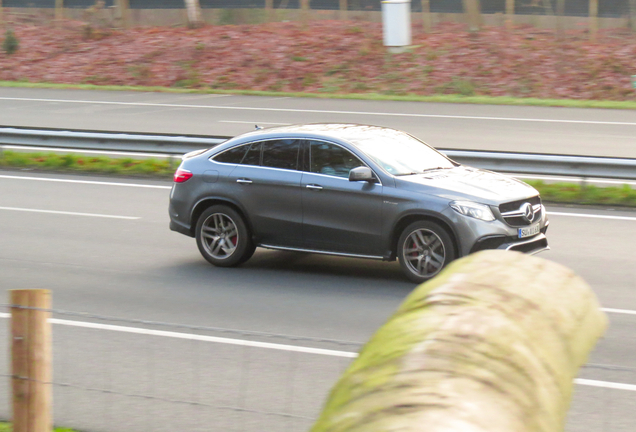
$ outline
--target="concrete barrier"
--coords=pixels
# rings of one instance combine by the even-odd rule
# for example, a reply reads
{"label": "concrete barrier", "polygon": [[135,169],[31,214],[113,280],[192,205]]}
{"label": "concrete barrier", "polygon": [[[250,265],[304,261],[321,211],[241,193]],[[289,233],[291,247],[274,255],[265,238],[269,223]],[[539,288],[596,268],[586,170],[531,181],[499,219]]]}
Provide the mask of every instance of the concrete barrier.
{"label": "concrete barrier", "polygon": [[607,320],[593,292],[583,280],[567,268],[547,260],[514,252],[484,251],[454,262],[436,278],[418,287],[370,340],[333,389],[312,432],[365,432],[410,431],[443,432],[554,432],[563,430],[573,387],[573,380],[607,325]]}

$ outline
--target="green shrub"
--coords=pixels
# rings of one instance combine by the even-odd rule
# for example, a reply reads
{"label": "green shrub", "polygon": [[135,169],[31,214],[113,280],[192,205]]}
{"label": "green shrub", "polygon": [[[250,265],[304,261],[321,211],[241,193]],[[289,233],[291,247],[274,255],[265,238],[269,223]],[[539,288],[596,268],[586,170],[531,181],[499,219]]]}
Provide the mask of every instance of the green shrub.
{"label": "green shrub", "polygon": [[19,42],[13,30],[8,28],[5,34],[5,38],[2,45],[4,51],[9,55],[13,54],[18,50],[19,46]]}

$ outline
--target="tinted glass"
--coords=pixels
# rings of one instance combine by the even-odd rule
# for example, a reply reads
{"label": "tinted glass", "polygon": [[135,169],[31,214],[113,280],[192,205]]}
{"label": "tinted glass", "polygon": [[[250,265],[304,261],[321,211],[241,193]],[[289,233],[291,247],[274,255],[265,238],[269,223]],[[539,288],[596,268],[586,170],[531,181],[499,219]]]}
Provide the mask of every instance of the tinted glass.
{"label": "tinted glass", "polygon": [[242,162],[243,165],[260,165],[261,149],[261,143],[253,143],[250,148]]}
{"label": "tinted glass", "polygon": [[347,150],[334,144],[312,141],[310,144],[310,171],[312,172],[348,178],[351,169],[361,166],[365,166],[365,164],[353,154]]}
{"label": "tinted glass", "polygon": [[298,156],[300,145],[300,141],[288,139],[290,140],[282,140],[268,141],[263,143],[263,147],[262,166],[295,170],[297,167]]}
{"label": "tinted glass", "polygon": [[225,163],[240,164],[245,154],[249,147],[249,145],[243,145],[236,147],[232,148],[216,156],[213,160],[217,162]]}

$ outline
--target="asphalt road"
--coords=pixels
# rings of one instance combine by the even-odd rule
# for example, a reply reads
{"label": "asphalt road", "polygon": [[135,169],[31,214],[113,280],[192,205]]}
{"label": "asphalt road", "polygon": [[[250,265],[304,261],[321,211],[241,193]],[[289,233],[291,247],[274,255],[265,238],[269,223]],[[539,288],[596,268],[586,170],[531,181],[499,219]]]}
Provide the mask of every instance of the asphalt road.
{"label": "asphalt road", "polygon": [[412,133],[435,147],[446,148],[625,157],[636,157],[636,112],[625,110],[581,109],[447,104],[406,102],[342,100],[303,98],[184,94],[0,88],[0,125],[13,126],[157,133],[233,136],[253,129],[255,124],[266,127],[284,124],[318,122],[352,122],[394,127]]}
{"label": "asphalt road", "polygon": [[[1,299],[8,299],[7,289],[51,288],[56,309],[126,318],[274,333],[300,337],[311,337],[364,342],[414,287],[402,278],[397,264],[259,250],[242,268],[222,269],[210,266],[200,257],[193,239],[168,231],[167,203],[170,184],[165,182],[4,171],[0,173],[0,251]],[[87,430],[304,430],[311,420],[250,413],[241,410],[284,412],[307,418],[315,416],[327,391],[349,359],[338,355],[318,355],[185,341],[172,338],[54,325],[56,382],[72,382],[74,386],[56,388],[56,418],[59,423]],[[552,249],[540,256],[570,266],[588,281],[605,307],[628,313],[609,312],[611,328],[590,359],[592,366],[582,370],[581,378],[636,385],[636,299],[632,293],[636,282],[633,247],[636,242],[636,211],[570,208],[549,206],[551,225],[548,234]],[[636,399],[634,391],[577,385],[567,432],[631,431],[636,423]],[[356,346],[279,338],[271,342],[353,352]],[[8,414],[6,395],[0,395],[0,417]],[[154,326],[97,320],[102,323],[147,328]],[[76,317],[59,314],[58,319],[96,321],[88,317]],[[170,327],[160,329],[201,334],[208,332]],[[0,355],[0,374],[7,374],[6,356]],[[0,332],[6,332],[6,319],[1,319]],[[206,404],[231,408],[207,409]],[[229,338],[241,338],[240,334],[225,334]],[[0,335],[0,343],[6,343],[7,335]]]}

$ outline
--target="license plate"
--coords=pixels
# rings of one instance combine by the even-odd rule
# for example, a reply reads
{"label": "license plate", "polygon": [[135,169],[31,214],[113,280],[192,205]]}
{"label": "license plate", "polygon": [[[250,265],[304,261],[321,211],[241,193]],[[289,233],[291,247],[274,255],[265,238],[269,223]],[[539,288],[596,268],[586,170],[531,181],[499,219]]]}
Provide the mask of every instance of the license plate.
{"label": "license plate", "polygon": [[540,224],[536,224],[531,226],[523,228],[519,228],[518,231],[518,237],[521,238],[529,237],[538,234],[540,231]]}

